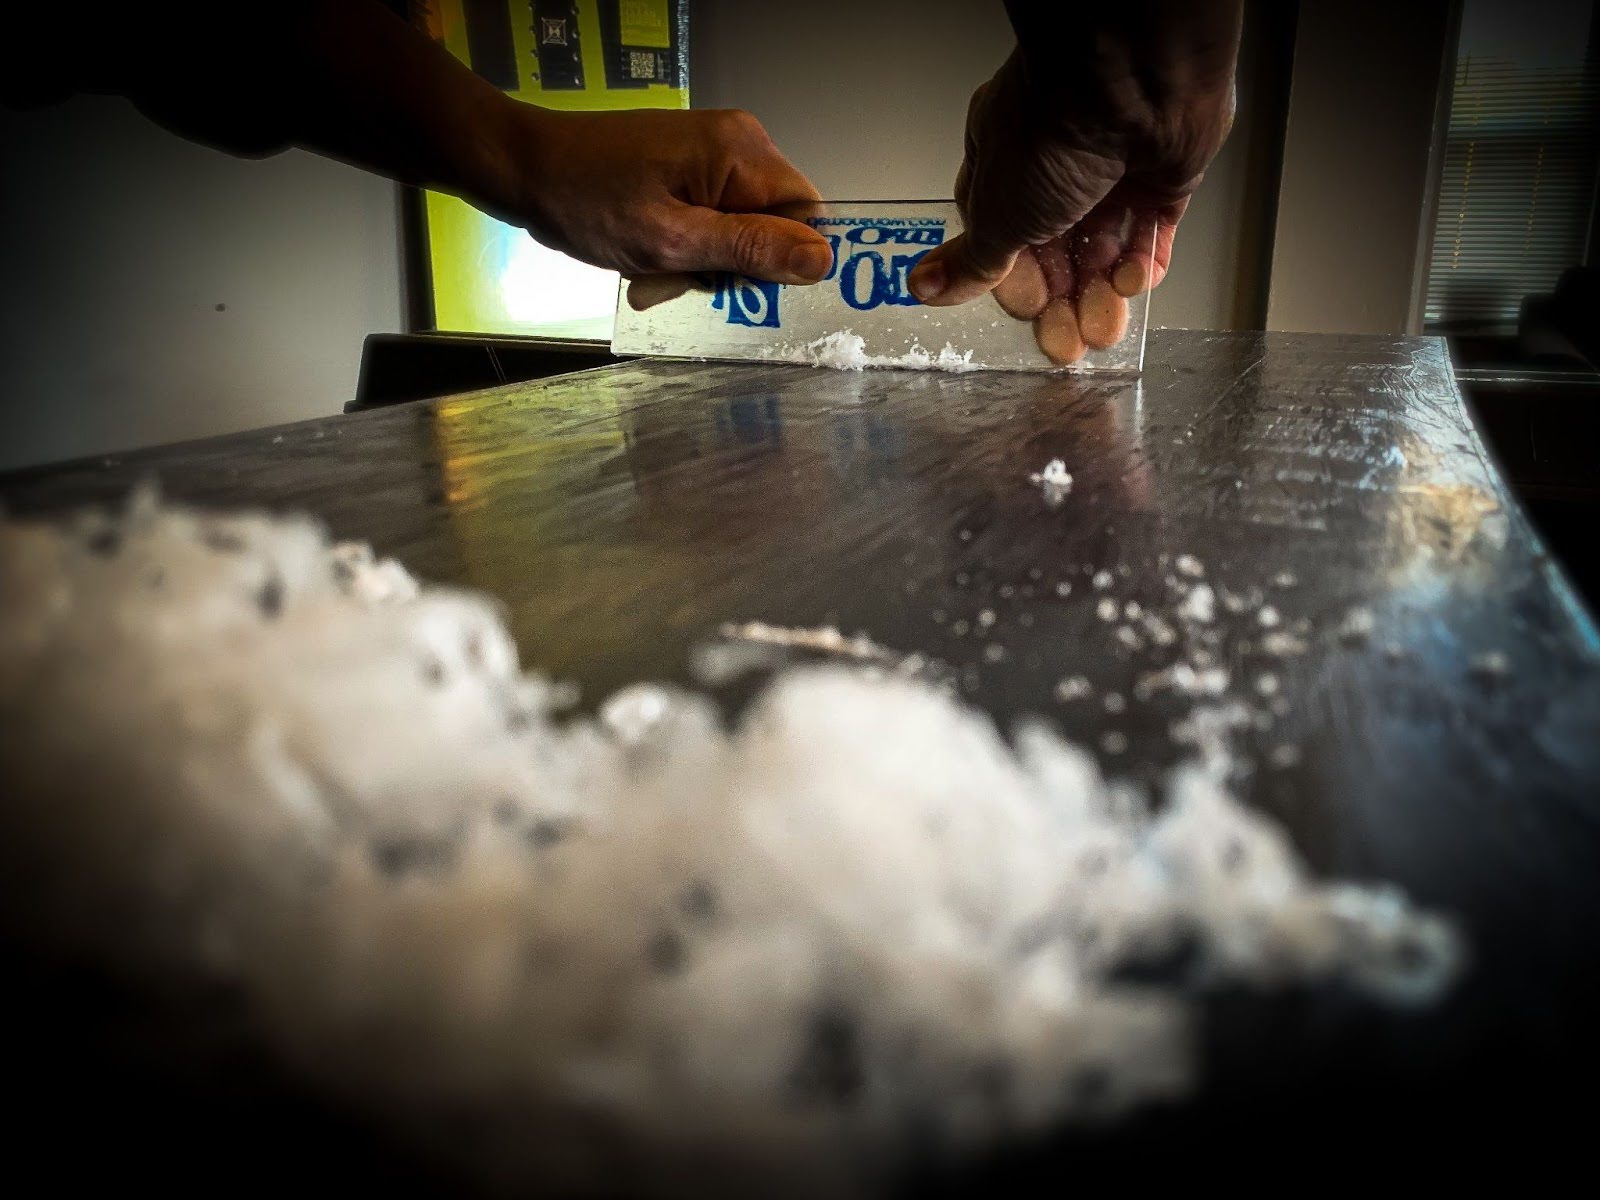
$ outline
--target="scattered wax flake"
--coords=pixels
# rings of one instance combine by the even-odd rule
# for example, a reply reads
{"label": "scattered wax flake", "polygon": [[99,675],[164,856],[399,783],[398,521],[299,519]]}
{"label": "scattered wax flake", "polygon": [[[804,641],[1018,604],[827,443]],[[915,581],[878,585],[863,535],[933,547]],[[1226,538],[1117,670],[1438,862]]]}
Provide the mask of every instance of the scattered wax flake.
{"label": "scattered wax flake", "polygon": [[672,698],[665,689],[649,684],[638,684],[624,689],[610,696],[600,708],[599,718],[611,735],[626,744],[640,745],[659,726],[672,708]]}
{"label": "scattered wax flake", "polygon": [[725,623],[719,630],[720,636],[728,640],[794,649],[801,649],[858,661],[898,662],[902,656],[879,645],[862,633],[847,637],[834,627],[799,628],[775,626],[756,621],[741,623]]}
{"label": "scattered wax flake", "polygon": [[1267,634],[1261,639],[1260,646],[1263,652],[1276,657],[1284,657],[1302,654],[1307,650],[1307,643],[1295,634],[1285,631],[1277,630]]}
{"label": "scattered wax flake", "polygon": [[1405,647],[1398,643],[1391,642],[1385,645],[1383,653],[1386,659],[1391,662],[1396,662],[1408,657],[1408,652]]}
{"label": "scattered wax flake", "polygon": [[1092,686],[1084,676],[1072,676],[1059,680],[1054,688],[1054,693],[1057,699],[1064,702],[1069,702],[1086,697],[1092,693]]}
{"label": "scattered wax flake", "polygon": [[1120,731],[1112,730],[1103,734],[1100,739],[1100,746],[1107,755],[1120,755],[1126,751],[1129,744],[1127,736]]}
{"label": "scattered wax flake", "polygon": [[1096,609],[1097,615],[1103,621],[1110,622],[1117,621],[1119,614],[1119,610],[1115,601],[1109,597],[1104,597],[1099,602]]}
{"label": "scattered wax flake", "polygon": [[1258,623],[1265,628],[1273,628],[1281,624],[1281,616],[1275,607],[1268,605],[1261,608],[1257,615]]}
{"label": "scattered wax flake", "polygon": [[1137,631],[1125,624],[1117,628],[1114,635],[1119,643],[1130,650],[1137,651],[1143,648],[1144,643]]}
{"label": "scattered wax flake", "polygon": [[1503,652],[1496,650],[1477,654],[1470,661],[1470,670],[1474,675],[1487,680],[1497,680],[1506,676],[1510,669],[1509,659]]}
{"label": "scattered wax flake", "polygon": [[1064,492],[1071,488],[1074,479],[1066,469],[1064,460],[1057,458],[1049,461],[1042,471],[1031,473],[1029,479],[1034,484],[1057,489]]}
{"label": "scattered wax flake", "polygon": [[1275,696],[1280,690],[1280,682],[1277,676],[1271,673],[1263,673],[1256,678],[1254,686],[1257,693],[1265,697]]}
{"label": "scattered wax flake", "polygon": [[1194,556],[1190,554],[1183,554],[1176,557],[1174,565],[1178,572],[1193,578],[1204,577],[1204,565]]}
{"label": "scattered wax flake", "polygon": [[1270,753],[1269,761],[1275,769],[1287,769],[1298,765],[1302,759],[1302,754],[1299,747],[1290,743],[1277,745]]}
{"label": "scattered wax flake", "polygon": [[1061,581],[1056,584],[1054,589],[1057,596],[1064,598],[1070,595],[1072,589],[1070,581]]}
{"label": "scattered wax flake", "polygon": [[1178,662],[1162,670],[1148,673],[1140,677],[1135,686],[1135,693],[1144,698],[1160,691],[1169,691],[1188,696],[1217,696],[1225,692],[1230,680],[1229,673],[1222,668],[1212,667],[1198,669],[1186,662]]}
{"label": "scattered wax flake", "polygon": [[1228,701],[1219,704],[1197,707],[1186,716],[1173,722],[1170,727],[1170,734],[1175,742],[1197,748],[1207,760],[1226,762],[1231,761],[1227,749],[1229,736],[1233,731],[1249,727],[1252,720],[1252,710],[1241,701]]}
{"label": "scattered wax flake", "polygon": [[1210,585],[1202,583],[1194,586],[1177,608],[1178,615],[1186,620],[1203,623],[1208,623],[1213,620],[1215,611],[1215,595]]}
{"label": "scattered wax flake", "polygon": [[965,619],[959,619],[951,625],[951,630],[954,635],[958,637],[963,636],[970,630],[970,623]]}
{"label": "scattered wax flake", "polygon": [[1152,643],[1158,646],[1170,646],[1176,639],[1176,633],[1172,626],[1155,612],[1147,612],[1144,618],[1143,625],[1145,633]]}
{"label": "scattered wax flake", "polygon": [[1219,588],[1222,605],[1229,613],[1240,614],[1246,611],[1249,606],[1247,598],[1243,595]]}
{"label": "scattered wax flake", "polygon": [[1109,692],[1103,698],[1103,706],[1106,712],[1112,714],[1119,714],[1125,711],[1127,706],[1125,698],[1118,692]]}
{"label": "scattered wax flake", "polygon": [[1014,596],[1016,590],[1014,586],[1009,584],[1002,584],[998,590],[998,594],[1003,599],[1008,599]]}
{"label": "scattered wax flake", "polygon": [[998,663],[1002,661],[1006,658],[1006,651],[1000,644],[990,644],[984,647],[983,656],[985,661],[991,663]]}
{"label": "scattered wax flake", "polygon": [[1109,569],[1100,569],[1092,578],[1092,586],[1098,590],[1104,590],[1109,588],[1113,585],[1115,576]]}
{"label": "scattered wax flake", "polygon": [[1143,612],[1142,606],[1137,601],[1128,601],[1124,607],[1124,615],[1127,620],[1131,621],[1135,621],[1139,620]]}
{"label": "scattered wax flake", "polygon": [[994,625],[996,620],[996,613],[991,609],[986,608],[977,613],[977,622],[980,627],[988,628]]}
{"label": "scattered wax flake", "polygon": [[1364,607],[1357,607],[1347,612],[1339,629],[1339,637],[1346,642],[1357,642],[1366,640],[1371,634],[1375,626],[1374,616],[1370,610]]}
{"label": "scattered wax flake", "polygon": [[1271,581],[1273,586],[1281,590],[1287,590],[1295,588],[1298,584],[1298,579],[1292,571],[1284,570],[1275,575]]}

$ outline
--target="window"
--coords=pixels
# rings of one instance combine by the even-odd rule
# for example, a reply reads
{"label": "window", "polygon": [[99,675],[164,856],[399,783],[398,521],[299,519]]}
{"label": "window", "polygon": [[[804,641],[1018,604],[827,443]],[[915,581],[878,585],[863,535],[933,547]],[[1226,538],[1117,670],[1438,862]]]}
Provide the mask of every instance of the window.
{"label": "window", "polygon": [[1598,86],[1594,0],[1528,0],[1516,5],[1494,0],[1466,0],[1463,10],[1425,300],[1425,325],[1433,332],[1493,332],[1515,327],[1523,297],[1551,292],[1564,269],[1594,260],[1596,186],[1600,165],[1600,90]]}

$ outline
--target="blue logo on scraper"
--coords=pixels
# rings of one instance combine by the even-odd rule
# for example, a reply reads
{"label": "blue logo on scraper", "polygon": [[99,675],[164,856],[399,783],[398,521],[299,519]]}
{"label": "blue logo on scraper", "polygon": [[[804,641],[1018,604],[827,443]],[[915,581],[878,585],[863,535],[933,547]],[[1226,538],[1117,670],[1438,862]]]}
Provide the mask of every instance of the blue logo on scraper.
{"label": "blue logo on scraper", "polygon": [[727,323],[755,327],[780,327],[778,301],[780,284],[729,275],[720,275],[711,302],[714,309],[727,311]]}
{"label": "blue logo on scraper", "polygon": [[[946,223],[938,218],[850,218],[828,217],[808,222],[822,229],[833,250],[833,260],[822,282],[836,282],[842,302],[852,310],[869,311],[883,305],[915,306],[918,302],[910,291],[907,276],[928,249],[944,242]],[[712,309],[726,312],[727,324],[755,327],[781,327],[779,301],[782,285],[741,277],[719,276],[711,301]],[[844,232],[831,232],[844,226]]]}

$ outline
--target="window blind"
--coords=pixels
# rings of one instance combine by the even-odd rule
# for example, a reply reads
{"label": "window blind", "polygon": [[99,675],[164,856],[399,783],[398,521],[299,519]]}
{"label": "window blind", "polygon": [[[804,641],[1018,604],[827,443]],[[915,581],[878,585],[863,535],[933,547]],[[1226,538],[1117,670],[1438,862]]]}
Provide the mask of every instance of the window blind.
{"label": "window blind", "polygon": [[1425,323],[1439,330],[1514,325],[1523,297],[1551,291],[1563,269],[1583,262],[1592,223],[1600,158],[1600,99],[1594,53],[1580,50],[1574,65],[1531,64],[1496,55],[1461,53],[1456,67],[1426,292]]}

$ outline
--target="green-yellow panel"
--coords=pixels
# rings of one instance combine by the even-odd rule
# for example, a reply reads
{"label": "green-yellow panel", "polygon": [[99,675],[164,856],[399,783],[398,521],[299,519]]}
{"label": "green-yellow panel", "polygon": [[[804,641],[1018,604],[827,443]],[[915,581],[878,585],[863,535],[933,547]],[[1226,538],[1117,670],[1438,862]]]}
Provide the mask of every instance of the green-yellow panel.
{"label": "green-yellow panel", "polygon": [[[534,245],[526,232],[494,220],[454,197],[432,192],[426,195],[426,233],[436,327],[442,331],[609,338],[616,279]],[[538,61],[531,0],[506,0],[521,85],[510,96],[561,111],[601,111],[639,108],[682,109],[689,105],[688,87],[605,88],[604,50],[596,0],[583,0],[577,5],[585,89],[544,91],[531,76]],[[670,45],[670,5],[664,0],[623,0],[619,8],[624,44],[663,48]],[[461,61],[470,60],[462,0],[437,0],[445,47]]]}

